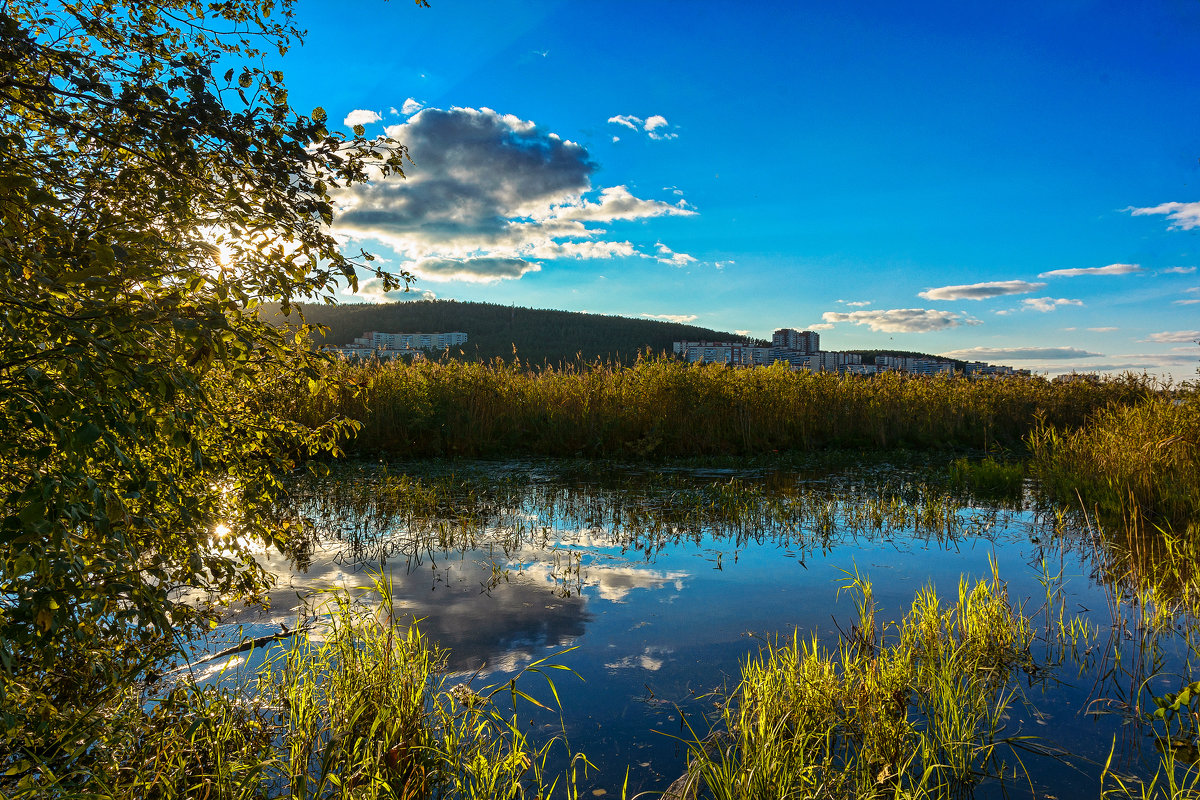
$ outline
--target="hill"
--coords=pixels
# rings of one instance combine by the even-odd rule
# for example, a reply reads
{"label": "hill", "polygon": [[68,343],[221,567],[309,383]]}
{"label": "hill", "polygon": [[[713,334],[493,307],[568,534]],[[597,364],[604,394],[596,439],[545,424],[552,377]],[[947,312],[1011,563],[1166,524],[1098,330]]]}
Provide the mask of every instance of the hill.
{"label": "hill", "polygon": [[557,365],[581,357],[585,360],[610,359],[630,364],[640,351],[670,352],[675,340],[745,340],[737,334],[671,322],[453,300],[433,300],[381,304],[307,305],[301,306],[306,320],[329,328],[323,341],[330,344],[347,344],[367,331],[396,332],[467,332],[469,339],[461,354],[470,359],[512,358],[514,350],[524,363]]}

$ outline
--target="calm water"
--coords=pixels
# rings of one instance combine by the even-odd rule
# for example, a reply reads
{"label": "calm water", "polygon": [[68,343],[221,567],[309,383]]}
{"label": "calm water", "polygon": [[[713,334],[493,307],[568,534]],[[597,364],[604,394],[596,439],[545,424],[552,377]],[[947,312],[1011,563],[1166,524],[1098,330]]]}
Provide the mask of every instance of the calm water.
{"label": "calm water", "polygon": [[[704,734],[713,691],[737,683],[740,663],[766,640],[796,632],[832,643],[855,622],[851,599],[838,591],[852,571],[872,580],[882,620],[900,620],[923,585],[934,584],[945,602],[954,599],[960,577],[987,578],[994,559],[1012,597],[1031,616],[1044,605],[1046,572],[1061,577],[1068,612],[1089,615],[1101,631],[1090,651],[1051,670],[1042,681],[1024,681],[1024,701],[1013,705],[1004,734],[1037,736],[1036,746],[1070,753],[1058,759],[1021,752],[1039,796],[1097,797],[1101,768],[1115,742],[1121,772],[1151,774],[1157,757],[1152,736],[1123,712],[1143,677],[1133,658],[1141,640],[1136,632],[1112,633],[1111,588],[1086,529],[1056,522],[1052,508],[1038,508],[1032,492],[984,503],[960,496],[947,507],[944,463],[871,464],[850,462],[804,466],[650,470],[595,463],[496,462],[343,467],[324,480],[297,484],[294,506],[314,522],[312,542],[302,557],[263,556],[278,576],[270,612],[235,611],[222,629],[228,636],[264,634],[294,623],[304,599],[322,588],[370,586],[372,572],[384,571],[393,582],[397,604],[451,653],[449,667],[476,685],[500,682],[525,664],[572,647],[554,659],[579,674],[555,673],[569,742],[599,769],[582,782],[583,791],[618,795],[628,766],[630,792],[662,790],[685,769],[683,718]],[[1156,693],[1179,690],[1179,639],[1166,636],[1157,675],[1148,685]],[[421,477],[421,491],[395,491],[387,486],[403,473]],[[532,727],[552,731],[559,720],[529,707]],[[890,518],[854,521],[862,509],[890,504]],[[532,675],[524,688],[548,703],[551,693]],[[1000,796],[999,785],[984,785],[979,796]],[[1017,795],[1029,793],[1028,781],[1009,785]],[[1127,653],[1115,670],[1112,653]],[[901,514],[892,498],[908,501]]]}

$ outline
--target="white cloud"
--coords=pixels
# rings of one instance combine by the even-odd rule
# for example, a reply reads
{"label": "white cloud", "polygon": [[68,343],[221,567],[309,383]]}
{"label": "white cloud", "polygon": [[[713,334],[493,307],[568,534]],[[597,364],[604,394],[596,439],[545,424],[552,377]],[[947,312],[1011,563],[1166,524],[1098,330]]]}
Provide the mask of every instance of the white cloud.
{"label": "white cloud", "polygon": [[1134,216],[1153,215],[1165,215],[1171,223],[1168,229],[1176,229],[1189,230],[1200,227],[1200,202],[1183,203],[1175,202],[1168,202],[1156,206],[1141,208],[1132,207],[1128,209]]}
{"label": "white cloud", "polygon": [[723,270],[725,267],[733,265],[736,263],[734,260],[721,260],[715,262],[714,266],[719,270]]}
{"label": "white cloud", "polygon": [[823,312],[822,319],[827,323],[849,322],[858,325],[866,325],[870,330],[878,332],[929,332],[943,330],[964,325],[980,325],[980,321],[960,313],[927,309],[892,309],[848,312]]}
{"label": "white cloud", "polygon": [[813,331],[831,330],[835,328],[835,325],[831,323],[815,323],[804,327],[805,330],[815,330]]}
{"label": "white cloud", "polygon": [[665,245],[660,242],[656,244],[656,260],[661,263],[665,263],[680,267],[686,266],[687,264],[696,262],[696,258],[688,254],[675,252]]}
{"label": "white cloud", "polygon": [[583,201],[552,208],[551,213],[559,220],[575,220],[595,222],[609,222],[615,220],[632,220],[663,216],[687,216],[696,215],[695,211],[685,207],[685,201],[681,200],[675,205],[662,201],[642,200],[632,195],[625,186],[620,185],[602,189],[598,203]]}
{"label": "white cloud", "polygon": [[1200,330],[1186,330],[1182,331],[1168,331],[1151,334],[1143,341],[1147,342],[1164,343],[1181,343],[1194,342],[1200,340]]}
{"label": "white cloud", "polygon": [[752,331],[741,329],[735,329],[734,332],[740,336],[747,337],[751,336]]}
{"label": "white cloud", "polygon": [[382,118],[379,113],[369,110],[357,109],[350,112],[344,119],[344,125],[351,127],[358,125],[364,125],[379,122]]}
{"label": "white cloud", "polygon": [[393,106],[389,108],[389,114],[393,116],[397,116],[400,113],[398,109]]}
{"label": "white cloud", "polygon": [[851,307],[865,307],[871,305],[873,301],[848,301],[840,299],[835,302]]}
{"label": "white cloud", "polygon": [[421,110],[425,107],[423,103],[411,97],[406,99],[401,108],[400,113],[406,116],[411,116]]}
{"label": "white cloud", "polygon": [[612,138],[612,143],[616,143],[620,141],[620,137],[614,135]]}
{"label": "white cloud", "polygon": [[436,295],[433,291],[399,290],[384,291],[382,278],[370,278],[359,282],[358,291],[349,295],[368,303],[375,303],[394,302],[404,300],[431,300],[436,299]]}
{"label": "white cloud", "polygon": [[607,119],[610,124],[618,124],[636,131],[643,130],[652,140],[670,140],[678,138],[678,134],[670,131],[668,122],[662,115],[653,115],[645,119],[632,115],[616,115]]}
{"label": "white cloud", "polygon": [[1103,354],[1089,352],[1071,347],[1020,347],[1008,348],[975,347],[942,353],[943,357],[969,361],[1028,360],[1047,360],[1080,359],[1102,356]]}
{"label": "white cloud", "polygon": [[638,130],[643,121],[638,117],[630,115],[616,115],[606,120],[610,123],[622,125],[634,130]]}
{"label": "white cloud", "polygon": [[652,250],[642,250],[626,240],[609,240],[604,225],[669,216],[694,216],[697,212],[681,199],[674,202],[636,197],[626,186],[592,187],[591,176],[597,167],[584,147],[526,121],[488,109],[453,108],[448,110],[424,108],[402,123],[388,126],[385,133],[407,145],[414,161],[405,178],[383,177],[336,192],[335,233],[347,239],[374,241],[393,249],[417,273],[435,280],[488,281],[519,278],[555,259],[653,258],[681,266],[697,259],[674,251],[660,243]]}
{"label": "white cloud", "polygon": [[1120,329],[1115,326],[1103,326],[1101,327],[1090,327],[1086,330],[1093,332],[1112,332]]}
{"label": "white cloud", "polygon": [[979,300],[998,296],[1028,293],[1046,287],[1046,283],[1032,283],[1019,280],[1005,281],[983,282],[974,284],[946,286],[928,289],[918,293],[920,297],[932,300],[958,300],[962,299]]}
{"label": "white cloud", "polygon": [[1053,311],[1060,306],[1084,306],[1083,301],[1076,299],[1043,297],[1041,298],[1030,298],[1022,300],[1022,304],[1026,310],[1033,310],[1044,313]]}
{"label": "white cloud", "polygon": [[1174,266],[1163,269],[1163,273],[1186,274],[1190,274],[1195,272],[1197,268],[1194,266],[1189,266],[1185,267],[1181,266]]}
{"label": "white cloud", "polygon": [[1088,275],[1122,275],[1144,271],[1141,266],[1134,264],[1115,263],[1102,267],[1061,269],[1040,273],[1037,277],[1072,277]]}
{"label": "white cloud", "polygon": [[683,324],[692,322],[698,319],[698,315],[692,314],[680,314],[676,315],[668,314],[656,314],[642,313],[638,315],[644,318],[660,320]]}

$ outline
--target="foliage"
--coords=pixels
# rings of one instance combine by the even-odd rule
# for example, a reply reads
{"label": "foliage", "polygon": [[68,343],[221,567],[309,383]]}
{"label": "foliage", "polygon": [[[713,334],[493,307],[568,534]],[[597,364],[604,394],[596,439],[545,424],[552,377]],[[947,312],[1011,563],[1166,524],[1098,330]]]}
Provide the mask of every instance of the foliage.
{"label": "foliage", "polygon": [[280,419],[262,398],[297,392],[318,376],[315,359],[257,316],[258,305],[327,296],[338,279],[353,282],[366,257],[343,256],[328,230],[336,188],[400,169],[405,150],[395,142],[348,139],[326,129],[324,110],[301,116],[290,109],[281,74],[264,65],[297,38],[290,0],[191,2],[5,0],[0,6],[0,444],[0,770],[19,781],[30,763],[53,765],[102,735],[103,711],[130,678],[175,648],[174,638],[203,616],[181,600],[183,587],[200,587],[224,598],[255,595],[264,581],[242,542],[282,542],[288,530],[268,510],[280,476],[299,455],[331,450],[342,425],[323,420],[311,426]]}
{"label": "foliage", "polygon": [[792,371],[783,365],[749,368],[689,364],[666,358],[640,358],[635,364],[597,363],[530,369],[508,362],[466,363],[455,361],[336,363],[329,366],[327,388],[301,397],[279,397],[280,411],[310,424],[341,413],[364,425],[351,449],[403,453],[410,456],[532,454],[558,456],[681,456],[770,453],[775,451],[865,447],[883,448],[1016,447],[1040,421],[1073,430],[1102,407],[1134,403],[1154,390],[1149,384],[1132,376],[1089,383],[1052,382],[1035,377],[975,381],[955,376],[922,377],[889,373],[870,377]]}

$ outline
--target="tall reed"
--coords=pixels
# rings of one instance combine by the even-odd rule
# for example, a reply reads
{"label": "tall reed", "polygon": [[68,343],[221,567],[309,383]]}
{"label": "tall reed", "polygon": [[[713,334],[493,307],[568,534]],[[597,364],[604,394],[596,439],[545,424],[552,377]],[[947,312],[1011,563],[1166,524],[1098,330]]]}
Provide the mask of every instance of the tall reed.
{"label": "tall reed", "polygon": [[917,448],[1017,446],[1039,420],[1071,430],[1096,411],[1112,404],[1130,404],[1153,390],[1145,380],[1130,377],[1092,382],[1057,382],[1035,377],[974,381],[959,377],[910,377],[888,372],[871,378],[822,373],[794,372],[781,365],[743,369],[691,364],[665,358],[643,358],[630,367],[601,363],[529,368],[517,362],[470,363],[448,360],[329,363],[326,386],[304,397],[276,398],[282,411],[312,424],[343,415],[362,424],[349,448],[358,452],[384,452],[411,456],[535,454],[557,456],[680,456],[763,453],[836,447]]}
{"label": "tall reed", "polygon": [[1180,526],[1200,519],[1200,396],[1193,390],[1173,396],[1149,396],[1134,404],[1113,406],[1097,412],[1085,427],[1069,431],[1049,424],[1040,425],[1028,436],[1032,471],[1046,490],[1071,505],[1081,502],[1089,509],[1097,509],[1109,519],[1123,519],[1135,514],[1166,526]]}

